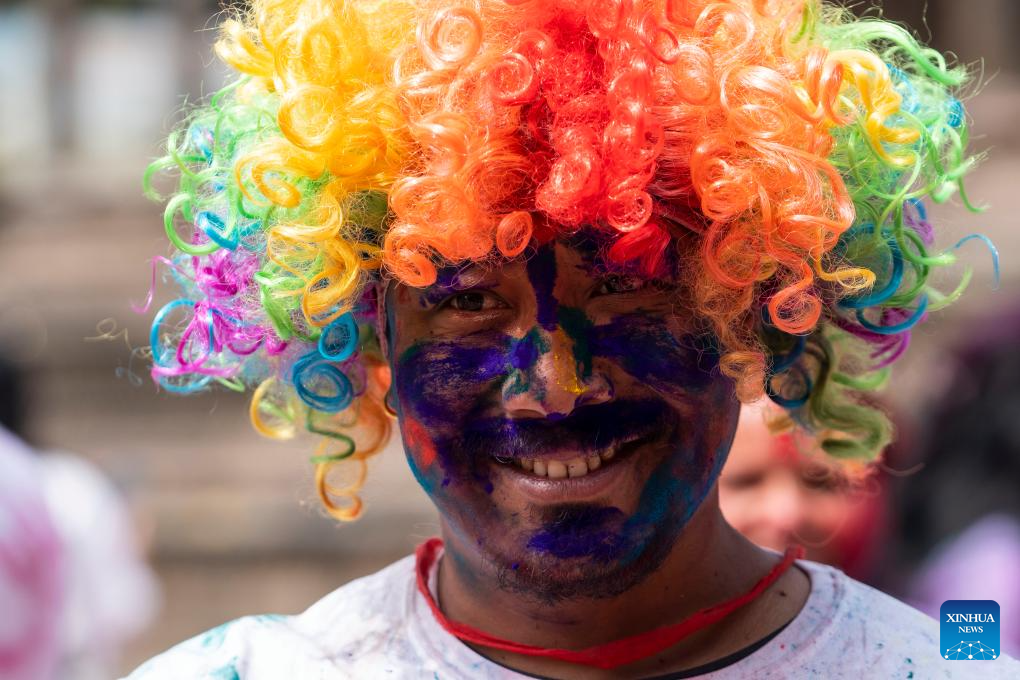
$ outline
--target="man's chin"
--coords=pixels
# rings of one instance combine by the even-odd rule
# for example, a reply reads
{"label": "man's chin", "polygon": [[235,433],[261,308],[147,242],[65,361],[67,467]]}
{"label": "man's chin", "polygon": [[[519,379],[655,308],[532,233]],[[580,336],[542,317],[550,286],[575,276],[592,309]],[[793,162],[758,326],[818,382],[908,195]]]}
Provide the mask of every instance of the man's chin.
{"label": "man's chin", "polygon": [[634,547],[628,554],[607,560],[604,555],[582,555],[571,557],[559,557],[549,554],[536,553],[533,548],[524,547],[518,554],[524,553],[525,557],[500,561],[499,582],[501,588],[539,602],[549,604],[568,600],[612,598],[624,593],[642,582],[660,566],[670,551],[673,542],[657,536],[650,543]]}

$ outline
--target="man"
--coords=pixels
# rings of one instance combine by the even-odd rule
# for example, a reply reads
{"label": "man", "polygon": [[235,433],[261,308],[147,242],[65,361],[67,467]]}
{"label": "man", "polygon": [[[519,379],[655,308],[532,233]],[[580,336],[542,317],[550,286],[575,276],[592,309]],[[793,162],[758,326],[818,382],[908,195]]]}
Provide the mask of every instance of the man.
{"label": "man", "polygon": [[[154,377],[171,390],[193,391],[214,381],[255,386],[251,417],[270,436],[291,436],[299,424],[327,438],[315,459],[320,494],[334,516],[355,518],[365,461],[383,434],[379,406],[395,416],[412,471],[440,510],[443,537],[423,544],[416,555],[335,592],[298,617],[242,618],[144,664],[132,678],[429,678],[781,676],[931,677],[955,670],[940,657],[933,621],[829,568],[760,550],[735,532],[720,516],[716,483],[736,427],[740,402],[767,393],[835,455],[873,458],[890,437],[887,419],[859,397],[877,384],[927,306],[930,233],[917,197],[943,197],[965,169],[963,112],[948,91],[964,74],[943,68],[904,31],[881,21],[857,22],[815,2],[350,2],[263,0],[244,20],[228,24],[218,52],[247,77],[197,112],[155,168],[180,167],[182,189],[168,204],[168,233],[181,254],[168,262],[185,294],[157,313],[153,331]],[[355,482],[339,488],[333,474],[353,467]],[[997,659],[988,672],[1010,675],[1012,661]],[[191,225],[182,237],[174,220],[178,210]]]}

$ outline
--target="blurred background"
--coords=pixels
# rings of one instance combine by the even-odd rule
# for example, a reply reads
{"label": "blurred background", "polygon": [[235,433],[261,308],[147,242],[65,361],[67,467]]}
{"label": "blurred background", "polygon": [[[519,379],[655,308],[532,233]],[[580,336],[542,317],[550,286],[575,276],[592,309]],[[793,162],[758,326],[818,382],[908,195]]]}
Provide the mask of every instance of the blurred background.
{"label": "blurred background", "polygon": [[[159,206],[142,198],[140,177],[186,106],[218,90],[226,73],[211,54],[222,7],[210,0],[36,0],[29,2],[0,1],[0,343],[9,426],[39,451],[68,451],[95,465],[120,493],[156,579],[141,591],[152,604],[128,638],[114,668],[123,672],[176,642],[243,613],[298,612],[330,590],[402,556],[438,529],[434,514],[393,445],[373,460],[362,521],[339,527],[321,512],[313,495],[307,446],[262,440],[249,426],[245,398],[222,390],[183,399],[156,391],[136,350],[147,343],[147,320],[130,309],[146,295],[151,275],[149,257],[167,253]],[[1015,469],[1020,453],[1020,378],[1015,357],[1020,351],[1020,222],[1015,201],[1020,182],[1020,43],[1020,4],[1012,0],[886,0],[884,15],[912,26],[934,46],[971,65],[980,82],[967,105],[973,121],[973,149],[989,152],[968,183],[971,200],[990,209],[970,215],[956,202],[933,209],[944,247],[975,231],[991,236],[1003,255],[997,290],[989,251],[974,241],[961,250],[961,261],[976,271],[967,297],[923,326],[886,396],[904,435],[879,491],[884,532],[859,575],[904,597],[922,565],[975,521],[987,516],[1017,516],[1020,481]],[[950,500],[971,513],[963,515],[925,505],[955,479],[957,491]],[[928,465],[937,443],[952,450],[941,456],[955,460],[969,445],[976,448],[963,463]],[[984,476],[996,477],[1002,463],[1015,465],[1000,493],[987,492]],[[956,434],[932,435],[952,414],[968,414]],[[73,515],[80,500],[73,491],[58,498]],[[951,290],[962,266],[940,280]],[[980,400],[1002,406],[993,419]],[[949,399],[969,401],[946,408]]]}

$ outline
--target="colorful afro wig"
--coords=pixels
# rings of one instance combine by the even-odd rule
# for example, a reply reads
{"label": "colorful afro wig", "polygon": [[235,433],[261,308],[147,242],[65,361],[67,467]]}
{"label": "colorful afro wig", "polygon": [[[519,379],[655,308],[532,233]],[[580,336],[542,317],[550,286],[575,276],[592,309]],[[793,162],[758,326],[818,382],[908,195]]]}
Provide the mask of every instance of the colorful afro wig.
{"label": "colorful afro wig", "polygon": [[[955,262],[954,248],[936,250],[924,203],[953,196],[976,159],[966,156],[967,122],[958,95],[967,75],[893,22],[859,18],[819,0],[364,0],[255,0],[247,13],[225,22],[217,52],[240,76],[191,114],[145,177],[169,171],[180,180],[166,200],[165,227],[175,253],[154,263],[181,291],[155,314],[151,336],[154,379],[168,391],[195,392],[217,383],[239,391],[253,389],[250,416],[259,433],[283,440],[305,430],[323,436],[314,460],[319,494],[331,514],[343,520],[358,516],[366,459],[384,444],[390,426],[382,401],[390,379],[375,336],[375,281],[389,276],[416,288],[434,283],[438,266],[518,257],[532,244],[586,228],[606,235],[605,262],[652,275],[681,243],[689,254],[690,306],[711,332],[725,373],[744,402],[768,394],[833,457],[864,462],[875,458],[892,437],[888,419],[868,396],[888,380],[890,365],[906,350],[912,327],[962,294],[970,275],[952,292],[938,292],[928,282],[933,269]],[[341,486],[329,474],[342,462],[350,467]]]}

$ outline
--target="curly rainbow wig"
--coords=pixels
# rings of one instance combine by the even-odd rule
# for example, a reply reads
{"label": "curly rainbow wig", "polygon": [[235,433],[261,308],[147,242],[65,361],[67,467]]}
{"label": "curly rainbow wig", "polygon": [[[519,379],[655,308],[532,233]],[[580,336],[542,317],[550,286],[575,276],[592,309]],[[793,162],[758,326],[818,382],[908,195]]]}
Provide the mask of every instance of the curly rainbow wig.
{"label": "curly rainbow wig", "polygon": [[418,288],[435,282],[438,266],[520,257],[530,244],[591,228],[606,236],[605,262],[652,275],[681,243],[688,250],[690,305],[715,338],[721,367],[744,402],[768,394],[833,457],[864,462],[875,458],[892,437],[888,418],[868,396],[887,382],[890,365],[906,350],[912,327],[962,294],[970,275],[952,292],[938,292],[928,282],[933,269],[955,262],[954,248],[937,250],[924,204],[953,196],[976,159],[966,156],[967,124],[958,94],[967,74],[897,25],[877,18],[859,19],[820,0],[255,0],[248,12],[225,23],[216,51],[240,76],[191,114],[145,177],[168,171],[180,179],[166,202],[165,227],[175,253],[156,262],[179,287],[180,295],[156,313],[151,334],[154,379],[168,391],[195,392],[216,383],[252,394],[250,415],[258,432],[283,440],[306,430],[323,437],[314,458],[319,494],[331,515],[344,520],[358,517],[366,459],[384,444],[390,426],[382,402],[390,378],[375,335],[375,282],[386,276]]}

